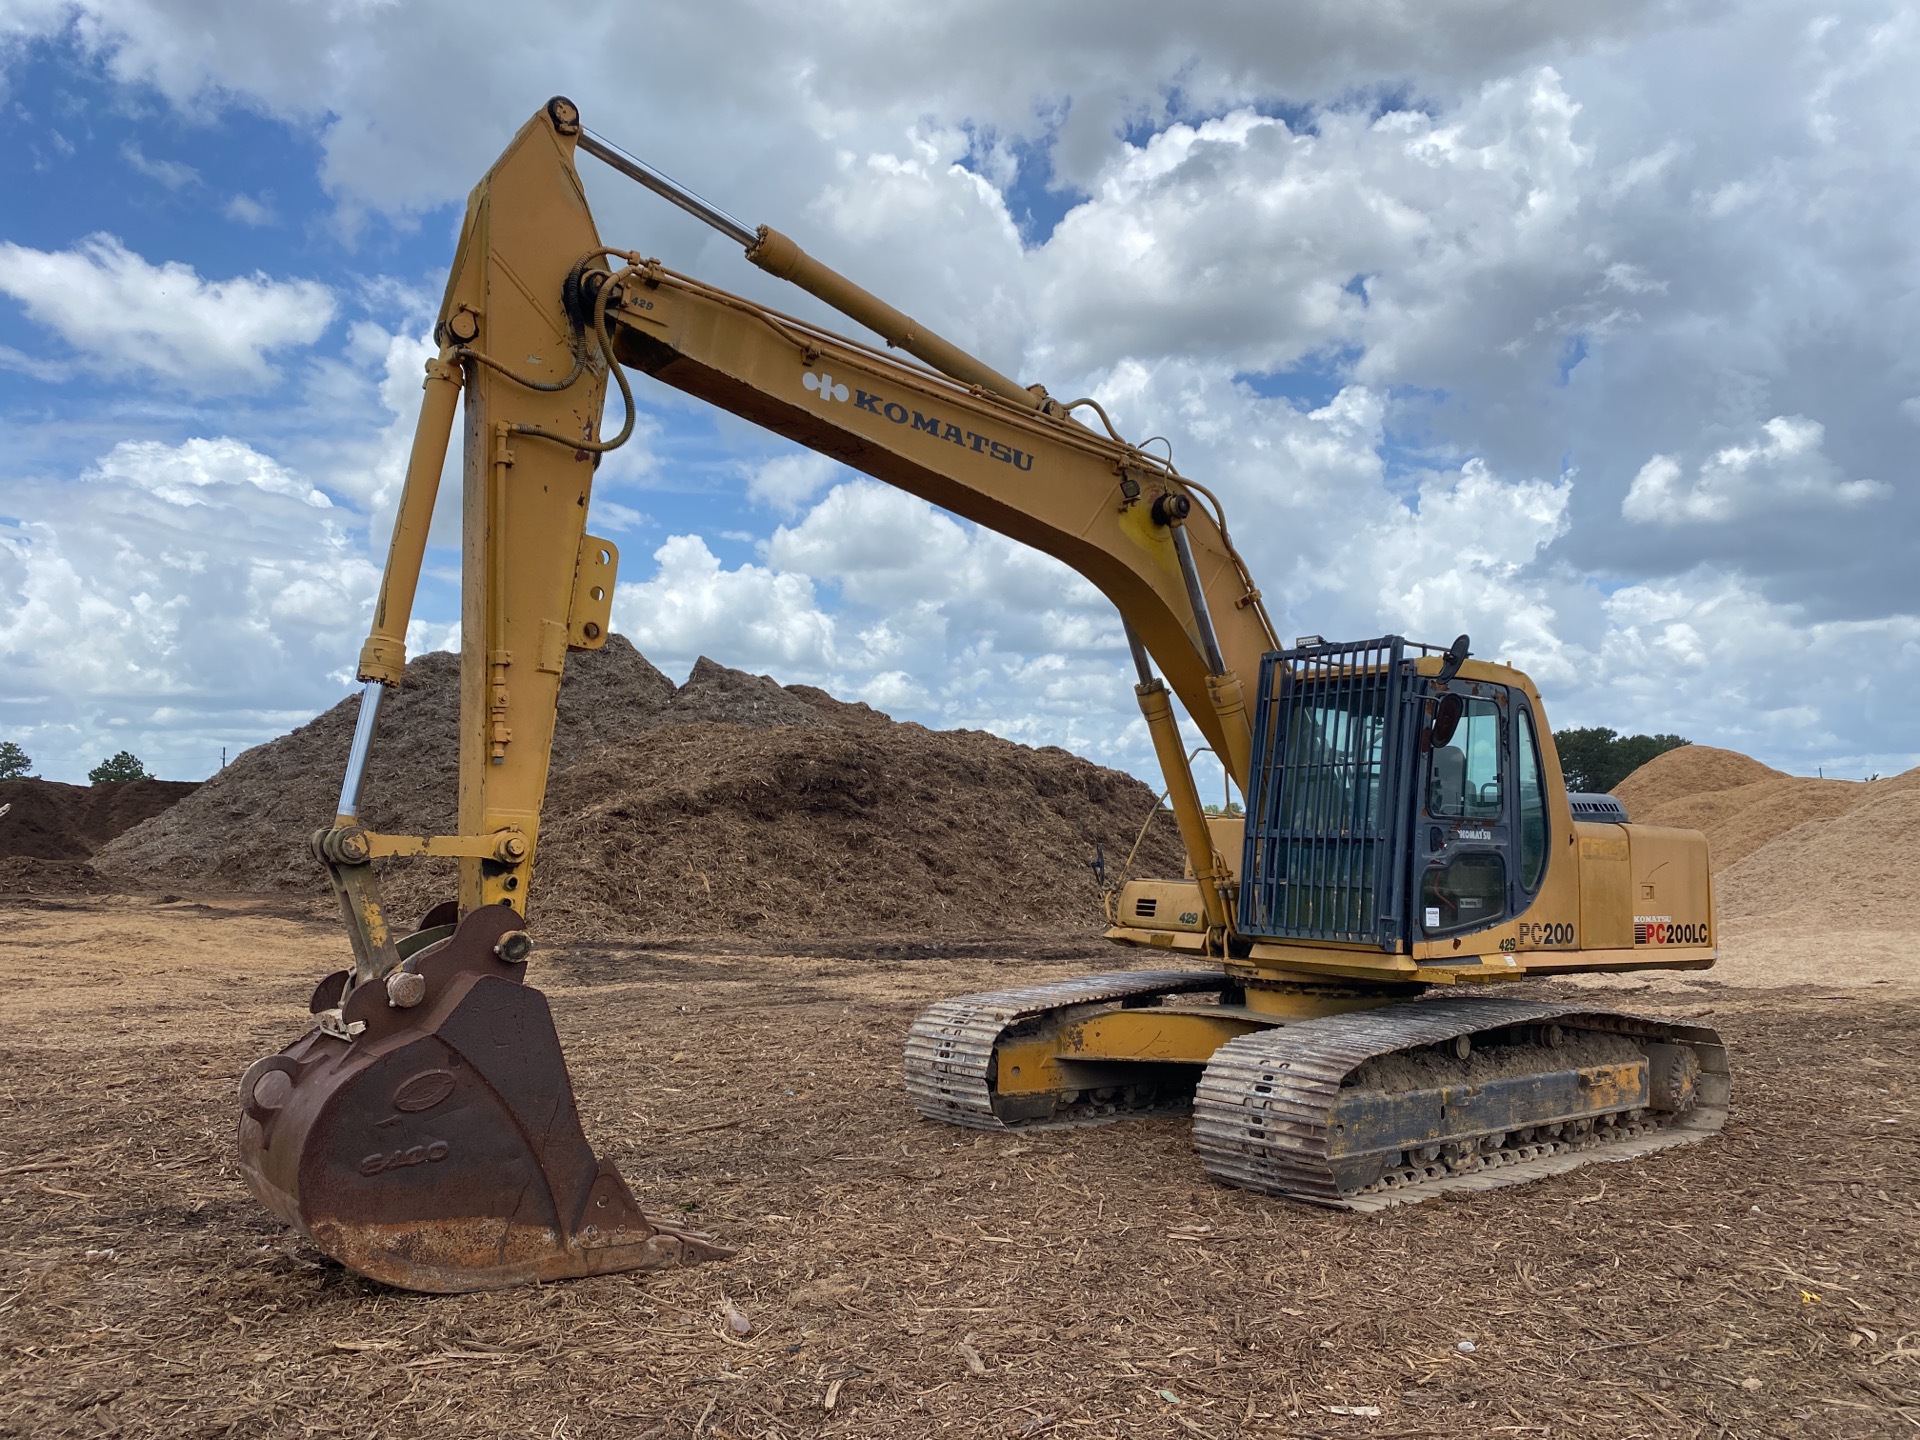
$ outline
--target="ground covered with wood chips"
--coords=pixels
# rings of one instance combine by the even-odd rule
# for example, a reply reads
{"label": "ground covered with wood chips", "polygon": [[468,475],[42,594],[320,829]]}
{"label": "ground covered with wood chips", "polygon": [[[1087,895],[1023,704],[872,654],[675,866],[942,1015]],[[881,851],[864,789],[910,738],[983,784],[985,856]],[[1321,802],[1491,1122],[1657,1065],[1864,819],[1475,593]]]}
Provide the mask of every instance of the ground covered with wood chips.
{"label": "ground covered with wood chips", "polygon": [[451,1299],[389,1292],[336,1269],[256,1207],[233,1164],[234,1080],[247,1063],[298,1035],[311,982],[344,958],[344,940],[319,911],[257,899],[161,902],[111,895],[0,907],[0,1434],[26,1436],[1080,1436],[1895,1435],[1920,1427],[1920,1132],[1912,1102],[1920,992],[1906,986],[1733,988],[1705,976],[1606,985],[1606,1002],[1719,1026],[1735,1052],[1735,1110],[1725,1133],[1707,1143],[1507,1190],[1356,1218],[1221,1188],[1202,1176],[1178,1118],[1020,1134],[965,1133],[918,1120],[903,1099],[897,1061],[911,1016],[932,998],[1115,967],[1112,951],[1058,939],[922,947],[846,941],[768,955],[665,946],[548,948],[529,974],[551,996],[590,1137],[653,1210],[675,1209],[739,1249],[736,1259],[652,1278],[616,1276]]}

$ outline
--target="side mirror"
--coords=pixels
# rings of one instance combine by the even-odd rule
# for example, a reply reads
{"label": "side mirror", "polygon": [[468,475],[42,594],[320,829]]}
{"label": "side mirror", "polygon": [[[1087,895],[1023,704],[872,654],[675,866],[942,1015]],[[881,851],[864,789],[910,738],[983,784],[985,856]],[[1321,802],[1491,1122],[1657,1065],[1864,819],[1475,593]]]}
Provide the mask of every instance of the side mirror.
{"label": "side mirror", "polygon": [[1429,748],[1439,748],[1448,744],[1456,731],[1464,711],[1464,702],[1461,696],[1449,693],[1439,701],[1430,726],[1429,737]]}
{"label": "side mirror", "polygon": [[1470,639],[1468,635],[1460,634],[1444,653],[1442,665],[1436,678],[1440,684],[1452,680],[1470,654]]}

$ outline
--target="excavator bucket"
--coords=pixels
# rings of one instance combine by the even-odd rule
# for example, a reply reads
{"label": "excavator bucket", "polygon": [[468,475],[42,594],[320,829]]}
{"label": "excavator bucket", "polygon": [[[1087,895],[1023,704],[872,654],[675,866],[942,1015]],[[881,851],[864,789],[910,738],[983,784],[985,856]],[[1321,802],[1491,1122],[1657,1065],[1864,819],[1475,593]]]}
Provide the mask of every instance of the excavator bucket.
{"label": "excavator bucket", "polygon": [[596,1157],[584,1136],[546,998],[522,982],[527,947],[518,914],[503,904],[478,907],[456,926],[424,931],[399,945],[407,959],[388,981],[345,989],[344,975],[323,983],[313,1002],[321,1023],[285,1050],[255,1062],[240,1082],[239,1156],[249,1185],[262,1202],[345,1267],[375,1280],[419,1292],[458,1293],[563,1278],[682,1265],[730,1255],[704,1235],[643,1215],[616,1167]]}

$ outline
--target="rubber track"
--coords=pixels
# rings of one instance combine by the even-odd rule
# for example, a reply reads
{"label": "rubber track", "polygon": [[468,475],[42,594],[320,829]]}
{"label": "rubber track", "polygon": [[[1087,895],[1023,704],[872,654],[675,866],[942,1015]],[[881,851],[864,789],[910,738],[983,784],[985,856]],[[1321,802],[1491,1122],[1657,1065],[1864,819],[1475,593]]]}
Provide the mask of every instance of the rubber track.
{"label": "rubber track", "polygon": [[[1561,1005],[1482,997],[1413,1001],[1286,1025],[1237,1038],[1219,1049],[1201,1077],[1194,1100],[1193,1139],[1205,1169],[1228,1184],[1337,1208],[1369,1211],[1457,1191],[1483,1190],[1520,1183],[1604,1159],[1623,1159],[1702,1138],[1722,1128],[1727,1112],[1728,1072],[1724,1047],[1712,1029]],[[1703,1064],[1694,1109],[1652,1124],[1618,1127],[1615,1138],[1543,1142],[1494,1153],[1477,1169],[1451,1173],[1440,1165],[1421,1166],[1409,1184],[1342,1194],[1328,1164],[1328,1126],[1345,1077],[1370,1058],[1491,1030],[1544,1022],[1693,1045]]]}
{"label": "rubber track", "polygon": [[1222,988],[1226,979],[1219,970],[1163,970],[1108,973],[1002,991],[959,996],[934,1004],[914,1022],[904,1051],[905,1086],[919,1112],[928,1118],[971,1128],[1010,1128],[994,1112],[989,1078],[995,1046],[1013,1024],[1045,1013],[1156,994],[1170,994]]}

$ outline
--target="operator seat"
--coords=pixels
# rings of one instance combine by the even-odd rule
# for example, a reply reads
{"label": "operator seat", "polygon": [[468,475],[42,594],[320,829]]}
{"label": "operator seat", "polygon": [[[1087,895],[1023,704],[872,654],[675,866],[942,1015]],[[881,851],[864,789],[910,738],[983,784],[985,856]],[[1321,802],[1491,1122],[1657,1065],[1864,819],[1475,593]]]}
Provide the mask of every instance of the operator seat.
{"label": "operator seat", "polygon": [[1462,816],[1465,812],[1466,761],[1464,753],[1459,747],[1448,745],[1434,749],[1431,756],[1429,814]]}

